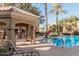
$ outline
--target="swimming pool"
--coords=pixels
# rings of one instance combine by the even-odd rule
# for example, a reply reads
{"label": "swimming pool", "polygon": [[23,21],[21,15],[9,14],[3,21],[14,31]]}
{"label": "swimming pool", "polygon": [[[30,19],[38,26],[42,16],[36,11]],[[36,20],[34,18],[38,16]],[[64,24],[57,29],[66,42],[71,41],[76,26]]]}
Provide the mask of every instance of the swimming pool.
{"label": "swimming pool", "polygon": [[50,38],[50,40],[52,43],[54,45],[58,47],[63,47],[70,48],[74,47],[79,46],[79,36],[73,35],[65,35],[67,36],[60,37],[56,37]]}

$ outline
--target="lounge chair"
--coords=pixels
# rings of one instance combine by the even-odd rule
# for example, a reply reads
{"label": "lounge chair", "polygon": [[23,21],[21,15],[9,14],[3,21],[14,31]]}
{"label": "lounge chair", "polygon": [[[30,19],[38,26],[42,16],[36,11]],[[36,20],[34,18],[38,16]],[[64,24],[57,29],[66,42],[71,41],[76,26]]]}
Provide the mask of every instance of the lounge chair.
{"label": "lounge chair", "polygon": [[14,46],[12,42],[9,41],[8,44],[9,48],[9,52],[2,55],[6,55],[10,56],[19,54],[23,56],[40,56],[39,52],[34,50],[30,49],[26,51],[21,50],[23,49],[18,49]]}

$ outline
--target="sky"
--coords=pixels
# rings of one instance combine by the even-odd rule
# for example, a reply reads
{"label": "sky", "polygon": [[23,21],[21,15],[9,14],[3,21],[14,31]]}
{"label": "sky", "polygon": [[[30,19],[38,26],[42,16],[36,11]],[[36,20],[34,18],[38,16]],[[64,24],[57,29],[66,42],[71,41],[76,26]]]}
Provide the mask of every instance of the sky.
{"label": "sky", "polygon": [[[59,15],[59,19],[65,18],[71,16],[78,16],[79,18],[79,3],[63,3],[61,4],[63,8],[67,13],[63,14],[65,13],[63,13]],[[55,16],[52,12],[51,14],[50,11],[53,7],[53,3],[48,3],[48,24],[51,24],[56,23]],[[35,3],[33,4],[32,5],[38,8],[39,11],[40,9],[41,13],[42,14],[44,15],[45,13],[44,4],[40,3],[39,4],[37,3],[38,4]]]}

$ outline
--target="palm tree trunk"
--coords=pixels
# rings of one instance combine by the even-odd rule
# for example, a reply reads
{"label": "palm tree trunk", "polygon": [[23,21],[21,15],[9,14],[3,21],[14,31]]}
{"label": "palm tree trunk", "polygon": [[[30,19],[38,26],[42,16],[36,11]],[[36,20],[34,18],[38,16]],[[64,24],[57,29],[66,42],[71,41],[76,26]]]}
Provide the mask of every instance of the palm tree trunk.
{"label": "palm tree trunk", "polygon": [[47,36],[48,28],[48,18],[47,7],[47,3],[45,3],[45,11],[46,23],[46,34]]}
{"label": "palm tree trunk", "polygon": [[57,28],[57,32],[59,35],[58,23],[58,12],[56,12],[56,20]]}
{"label": "palm tree trunk", "polygon": [[45,39],[47,43],[48,33],[48,18],[47,7],[47,3],[45,3],[45,11],[46,23],[46,34],[45,35],[46,39]]}

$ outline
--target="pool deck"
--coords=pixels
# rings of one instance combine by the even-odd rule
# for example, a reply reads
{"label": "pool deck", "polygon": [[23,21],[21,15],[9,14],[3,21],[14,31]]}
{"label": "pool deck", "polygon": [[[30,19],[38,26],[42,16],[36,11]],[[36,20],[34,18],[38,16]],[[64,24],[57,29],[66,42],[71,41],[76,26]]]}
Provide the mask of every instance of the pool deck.
{"label": "pool deck", "polygon": [[[17,48],[23,48],[24,51],[31,50],[35,50],[39,51],[40,55],[43,56],[79,56],[79,47],[67,48],[59,48],[54,46],[50,43],[36,43],[38,44],[30,45],[31,44],[21,45],[17,45]],[[19,42],[17,43],[19,44]],[[24,43],[23,41],[22,43]],[[38,41],[39,41],[39,40],[38,39]]]}
{"label": "pool deck", "polygon": [[54,48],[50,47],[50,49],[46,51],[41,52],[43,51],[40,51],[40,52],[42,56],[79,56],[79,48]]}
{"label": "pool deck", "polygon": [[41,56],[79,56],[79,47],[69,48],[60,48],[56,47],[46,44],[41,44],[43,45],[39,44],[41,45],[37,44],[39,45],[31,45],[28,47],[27,45],[23,46],[17,46],[19,49],[20,47],[23,48],[24,51],[31,48],[32,49],[39,51]]}

